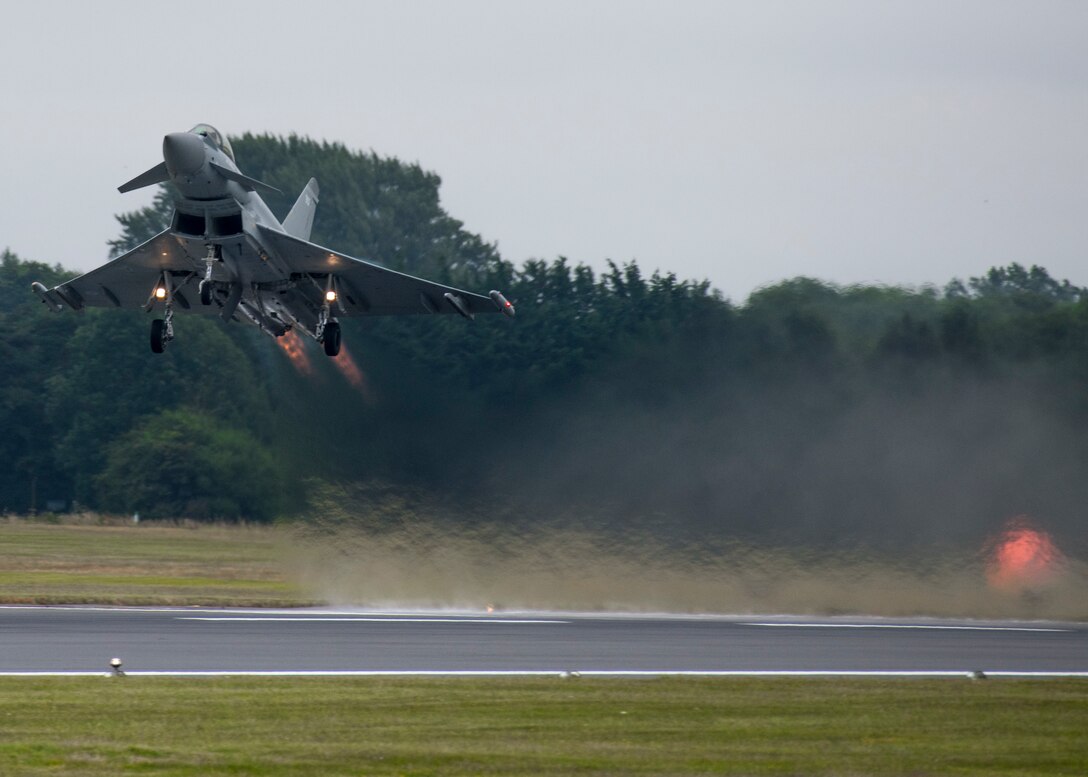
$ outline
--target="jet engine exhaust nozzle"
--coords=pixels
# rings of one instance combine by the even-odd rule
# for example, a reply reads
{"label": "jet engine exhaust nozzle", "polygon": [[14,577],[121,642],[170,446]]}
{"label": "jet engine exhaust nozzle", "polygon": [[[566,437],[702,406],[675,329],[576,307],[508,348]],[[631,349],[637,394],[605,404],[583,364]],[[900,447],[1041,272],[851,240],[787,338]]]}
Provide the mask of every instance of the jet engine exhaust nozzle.
{"label": "jet engine exhaust nozzle", "polygon": [[205,145],[203,139],[196,135],[185,131],[180,133],[171,133],[165,136],[163,142],[163,155],[167,168],[171,176],[193,174],[200,170],[205,161]]}

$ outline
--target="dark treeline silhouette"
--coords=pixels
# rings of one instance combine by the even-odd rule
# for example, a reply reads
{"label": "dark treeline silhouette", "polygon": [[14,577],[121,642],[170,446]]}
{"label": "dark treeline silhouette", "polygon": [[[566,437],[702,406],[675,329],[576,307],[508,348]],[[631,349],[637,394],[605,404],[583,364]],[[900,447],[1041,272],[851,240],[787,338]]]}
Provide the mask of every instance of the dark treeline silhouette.
{"label": "dark treeline silhouette", "polygon": [[[1085,551],[1082,510],[1088,498],[1088,305],[1084,290],[1016,264],[938,289],[835,285],[803,277],[762,288],[737,305],[708,286],[626,264],[600,273],[562,258],[514,266],[440,208],[438,177],[413,165],[304,139],[246,135],[233,141],[242,170],[287,192],[268,203],[281,216],[311,174],[323,186],[314,241],[475,291],[502,288],[518,306],[518,319],[429,317],[345,321],[345,354],[334,362],[303,340],[292,353],[250,327],[179,315],[178,338],[162,356],[149,353],[144,313],[114,311],[50,314],[28,290],[31,279],[52,284],[72,273],[5,253],[0,281],[0,507],[13,511],[83,508],[151,516],[259,520],[307,513],[307,495],[334,482],[348,498],[440,505],[449,521],[567,524],[709,543],[756,539],[825,545],[856,541],[888,547],[952,542],[976,546],[1014,515],[1030,514],[1074,552]],[[151,236],[164,224],[170,199],[162,191],[152,207],[122,216],[115,254]]]}

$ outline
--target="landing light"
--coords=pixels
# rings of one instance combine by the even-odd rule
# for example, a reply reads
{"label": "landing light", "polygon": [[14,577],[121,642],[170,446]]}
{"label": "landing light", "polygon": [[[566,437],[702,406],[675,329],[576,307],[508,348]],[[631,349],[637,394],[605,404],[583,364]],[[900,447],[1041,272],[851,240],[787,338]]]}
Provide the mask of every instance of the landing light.
{"label": "landing light", "polygon": [[155,295],[157,299],[164,299],[166,296],[166,289],[163,287],[158,287],[155,291]]}
{"label": "landing light", "polygon": [[330,290],[325,293],[325,298],[328,302],[332,302],[336,300],[337,296],[336,292],[334,290]]}

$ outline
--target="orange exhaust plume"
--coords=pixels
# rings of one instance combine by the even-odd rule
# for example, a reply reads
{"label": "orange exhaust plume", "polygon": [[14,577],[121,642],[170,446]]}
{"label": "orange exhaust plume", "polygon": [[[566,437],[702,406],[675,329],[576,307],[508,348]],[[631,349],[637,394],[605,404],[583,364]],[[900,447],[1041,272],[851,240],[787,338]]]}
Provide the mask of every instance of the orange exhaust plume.
{"label": "orange exhaust plume", "polygon": [[1045,585],[1054,579],[1062,562],[1062,556],[1048,533],[1032,527],[1026,515],[1009,520],[1004,530],[990,545],[987,569],[987,580],[992,587],[1008,591],[1020,591]]}
{"label": "orange exhaust plume", "polygon": [[373,395],[365,375],[347,350],[345,346],[341,345],[340,353],[332,361],[347,381],[369,402],[373,402]]}
{"label": "orange exhaust plume", "polygon": [[302,374],[308,376],[313,375],[313,367],[305,350],[303,340],[294,331],[290,331],[275,340],[288,357],[294,367]]}

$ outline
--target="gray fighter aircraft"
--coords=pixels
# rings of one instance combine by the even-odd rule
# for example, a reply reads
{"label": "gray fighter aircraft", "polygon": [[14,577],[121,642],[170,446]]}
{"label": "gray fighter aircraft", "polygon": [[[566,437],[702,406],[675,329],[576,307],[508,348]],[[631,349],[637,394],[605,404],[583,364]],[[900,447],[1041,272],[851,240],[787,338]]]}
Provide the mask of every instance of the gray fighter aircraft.
{"label": "gray fighter aircraft", "polygon": [[179,193],[170,227],[140,246],[94,270],[50,289],[35,281],[31,287],[47,306],[58,311],[67,307],[80,311],[89,306],[162,310],[162,317],[152,320],[150,342],[152,351],[159,354],[174,336],[174,312],[217,314],[224,320],[248,320],[275,338],[297,328],[323,344],[326,355],[337,356],[342,339],[338,316],[456,313],[471,320],[477,313],[500,312],[513,318],[514,306],[497,290],[484,296],[406,275],[308,242],[319,194],[317,180],[311,179],[282,223],[276,218],[257,192],[277,190],[240,172],[228,139],[208,124],[199,124],[188,132],[166,134],[163,143],[164,161],[119,187],[121,193],[169,181]]}

